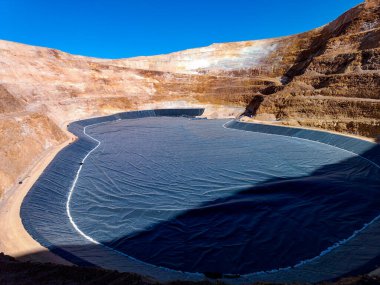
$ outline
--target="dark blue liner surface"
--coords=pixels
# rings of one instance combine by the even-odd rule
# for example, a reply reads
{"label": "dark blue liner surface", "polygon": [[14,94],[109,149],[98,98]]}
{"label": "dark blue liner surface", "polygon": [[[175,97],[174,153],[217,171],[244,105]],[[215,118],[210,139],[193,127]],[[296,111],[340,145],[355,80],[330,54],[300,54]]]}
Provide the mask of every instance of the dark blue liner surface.
{"label": "dark blue liner surface", "polygon": [[[185,116],[194,117],[202,114],[204,109],[177,109],[173,110],[162,110],[127,112],[114,115],[75,122],[69,126],[69,130],[80,138],[76,141],[61,151],[49,165],[29,192],[24,201],[21,210],[21,215],[24,226],[34,239],[55,253],[76,264],[84,266],[96,265],[126,271],[132,270],[138,273],[152,276],[164,281],[178,279],[198,280],[203,279],[203,275],[177,272],[160,268],[154,268],[135,260],[123,261],[124,265],[120,265],[120,255],[115,259],[115,252],[108,248],[93,245],[79,235],[72,227],[67,217],[65,208],[68,191],[84,157],[96,146],[95,142],[83,134],[83,128],[90,125],[124,119],[133,119],[160,116]],[[359,155],[378,165],[380,164],[380,152],[378,147],[373,143],[349,137],[324,132],[276,126],[255,124],[248,124],[235,121],[231,121],[225,125],[227,128],[293,137],[319,142],[337,147]],[[243,276],[233,283],[244,283],[256,280],[271,281],[318,281],[340,277],[356,269],[354,265],[345,268],[332,266],[331,272],[318,272],[318,266],[319,260],[314,263],[296,268],[298,269]],[[366,235],[359,236],[358,239],[363,238],[371,249],[371,237],[380,236],[380,227],[374,223],[367,228],[371,231]],[[332,257],[331,265],[336,263],[336,257]]]}

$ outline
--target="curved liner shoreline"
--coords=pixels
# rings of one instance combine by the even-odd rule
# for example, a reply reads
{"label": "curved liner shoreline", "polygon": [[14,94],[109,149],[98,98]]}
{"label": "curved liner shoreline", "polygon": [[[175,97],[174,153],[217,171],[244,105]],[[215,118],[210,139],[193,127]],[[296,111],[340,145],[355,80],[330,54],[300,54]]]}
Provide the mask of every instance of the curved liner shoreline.
{"label": "curved liner shoreline", "polygon": [[[74,123],[69,126],[69,130],[79,137],[78,141],[63,150],[48,167],[40,178],[30,191],[24,201],[21,210],[21,216],[25,227],[34,238],[53,252],[78,265],[95,265],[122,271],[131,271],[145,275],[149,275],[161,281],[167,281],[179,279],[186,280],[202,280],[206,277],[202,274],[181,272],[146,264],[128,256],[121,254],[112,249],[101,246],[98,242],[87,236],[76,226],[71,217],[69,209],[70,198],[84,161],[101,143],[87,135],[85,131],[87,126],[123,119],[131,119],[156,116],[180,116],[185,115],[193,117],[203,114],[203,109],[174,109],[172,110],[157,110],[122,113],[110,116],[80,121]],[[319,257],[309,260],[294,267],[245,275],[233,280],[229,279],[228,283],[243,284],[259,280],[260,281],[314,282],[329,279],[338,278],[363,265],[360,256],[371,254],[370,250],[362,249],[366,252],[358,252],[358,261],[355,267],[349,269],[341,262],[346,252],[341,248],[349,246],[357,246],[365,242],[369,248],[376,244],[376,236],[380,236],[380,226],[376,219],[354,234],[355,238],[351,237],[322,253]],[[349,137],[318,131],[267,125],[241,123],[237,121],[230,121],[223,126],[232,129],[265,133],[310,140],[334,146],[361,156],[366,159],[378,167],[380,160],[380,154],[373,143]],[[35,207],[36,202],[40,205],[44,205],[44,201],[50,203],[51,220],[56,222],[46,227],[46,220],[40,222],[37,217],[47,212],[41,207]],[[67,177],[75,177],[74,182],[60,180],[68,180]],[[54,245],[49,241],[54,236]],[[63,235],[57,239],[57,232]],[[67,189],[70,189],[69,193],[67,198]],[[367,151],[374,148],[374,152]],[[65,173],[58,173],[57,169]],[[61,214],[67,212],[67,216]]]}
{"label": "curved liner shoreline", "polygon": [[24,227],[20,215],[20,209],[23,201],[28,192],[32,187],[44,170],[59,152],[71,142],[74,136],[68,132],[69,138],[65,142],[46,151],[38,159],[24,175],[25,178],[22,184],[18,184],[7,192],[5,193],[0,202],[0,231],[3,233],[0,236],[0,252],[3,252],[8,255],[15,257],[21,261],[46,262],[57,264],[70,265],[73,264],[49,251],[30,236]]}

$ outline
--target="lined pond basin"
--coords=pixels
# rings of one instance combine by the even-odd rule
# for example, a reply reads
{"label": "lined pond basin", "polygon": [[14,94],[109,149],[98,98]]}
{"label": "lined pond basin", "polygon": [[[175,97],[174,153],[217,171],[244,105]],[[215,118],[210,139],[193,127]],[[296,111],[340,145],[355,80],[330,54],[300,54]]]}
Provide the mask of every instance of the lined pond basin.
{"label": "lined pond basin", "polygon": [[293,266],[320,255],[325,250],[350,236],[380,214],[379,183],[379,169],[368,161],[350,152],[321,143],[289,137],[222,128],[225,120],[195,120],[187,118],[154,117],[110,122],[86,127],[86,134],[100,142],[98,147],[88,156],[81,170],[70,201],[70,212],[77,227],[87,236],[122,253],[149,264],[186,272],[215,272],[244,274]]}

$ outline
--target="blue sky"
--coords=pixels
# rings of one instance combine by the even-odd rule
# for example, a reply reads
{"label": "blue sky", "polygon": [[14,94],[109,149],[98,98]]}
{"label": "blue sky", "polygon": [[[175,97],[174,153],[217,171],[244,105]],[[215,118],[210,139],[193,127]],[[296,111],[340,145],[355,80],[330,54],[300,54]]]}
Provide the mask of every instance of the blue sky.
{"label": "blue sky", "polygon": [[227,42],[268,38],[299,33],[326,24],[350,8],[362,2],[362,0],[232,0],[86,0],[0,0],[0,39],[14,41],[28,44],[55,48],[75,54],[107,58],[118,58],[166,53],[196,47],[206,46],[216,42]]}

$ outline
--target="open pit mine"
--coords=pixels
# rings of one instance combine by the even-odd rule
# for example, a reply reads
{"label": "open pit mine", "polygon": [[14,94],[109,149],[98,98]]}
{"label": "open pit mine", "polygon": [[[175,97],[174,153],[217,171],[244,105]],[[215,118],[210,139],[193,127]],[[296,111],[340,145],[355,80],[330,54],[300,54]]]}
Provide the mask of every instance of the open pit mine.
{"label": "open pit mine", "polygon": [[[375,245],[380,235],[379,217],[380,137],[380,0],[366,0],[327,25],[301,34],[272,39],[217,44],[163,55],[112,60],[73,55],[57,50],[0,40],[0,230],[0,251],[22,260],[58,263],[62,265],[25,264],[0,255],[0,283],[18,284],[19,277],[31,270],[62,272],[66,270],[76,272],[71,278],[57,272],[57,278],[76,284],[75,274],[84,274],[97,283],[106,274],[113,280],[133,280],[134,284],[154,284],[152,280],[171,282],[178,279],[190,282],[219,279],[226,283],[247,284],[257,281],[280,282],[316,282],[372,272],[375,277],[380,249]],[[210,247],[216,237],[205,234],[212,224],[214,233],[240,219],[248,228],[252,215],[263,216],[239,240],[233,233],[219,236],[221,244],[238,252],[248,236],[255,236],[255,242],[244,248],[252,252],[273,233],[265,223],[284,225],[298,235],[272,241],[273,248],[287,248],[286,256],[265,252],[249,255],[237,262],[226,253],[210,252],[210,258],[204,257],[200,248]],[[124,204],[107,206],[107,201],[118,194],[126,184],[130,192]],[[140,275],[64,266],[73,264],[136,273]],[[196,248],[183,248],[181,241],[201,237]],[[297,207],[297,215],[283,205],[303,200]],[[116,222],[109,212],[109,207],[127,219]],[[78,244],[60,244],[72,238],[71,231],[79,236],[71,239]],[[305,231],[298,233],[294,221],[301,222]],[[221,208],[225,211],[241,216],[220,216]],[[177,259],[180,252],[186,252],[188,260]],[[168,236],[179,243],[177,247],[165,240]],[[213,265],[212,260],[226,260],[224,265]],[[301,151],[305,160],[298,162],[294,159]],[[132,169],[120,174],[124,165],[132,165]],[[299,251],[298,242],[308,249],[307,253]],[[263,197],[267,190],[273,195],[270,201]],[[199,215],[205,217],[204,224],[196,222]],[[89,243],[85,248],[79,246],[82,239]],[[259,233],[255,230],[259,225],[266,229]],[[133,212],[123,213],[126,204]],[[303,222],[297,220],[298,213],[305,217]],[[103,228],[95,223],[100,222],[111,226]],[[281,213],[277,216],[270,216],[267,211]],[[152,212],[139,212],[142,206]],[[351,260],[342,266],[344,256]],[[60,237],[51,237],[53,229]],[[108,144],[112,137],[118,144]],[[200,228],[185,232],[194,225]],[[108,189],[107,195],[98,189]],[[172,214],[164,214],[169,207]],[[193,191],[202,188],[202,194]],[[119,251],[124,257],[115,257]],[[47,221],[55,226],[46,227]],[[59,187],[67,187],[60,193]],[[127,221],[131,229],[124,227]]]}

